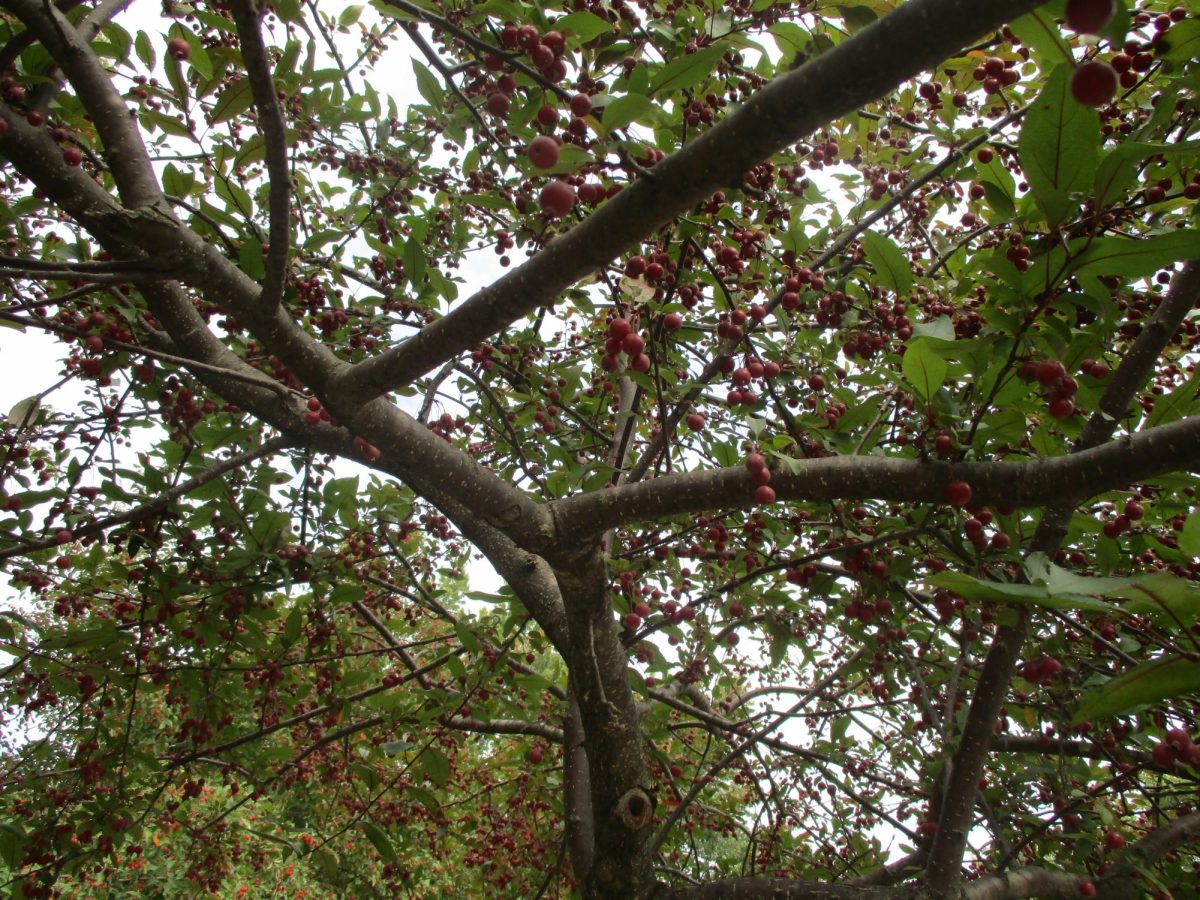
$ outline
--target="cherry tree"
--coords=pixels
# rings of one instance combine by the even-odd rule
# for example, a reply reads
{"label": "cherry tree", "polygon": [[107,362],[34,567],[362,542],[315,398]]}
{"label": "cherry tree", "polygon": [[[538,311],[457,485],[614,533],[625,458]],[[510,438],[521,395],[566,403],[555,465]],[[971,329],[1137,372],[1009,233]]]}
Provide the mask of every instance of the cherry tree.
{"label": "cherry tree", "polygon": [[[0,615],[5,704],[0,859],[16,896],[263,892],[274,882],[326,896],[853,897],[1170,896],[1199,877],[1200,528],[1193,473],[1200,465],[1200,233],[1194,228],[1200,194],[1200,9],[1152,0],[895,0],[690,2],[380,0],[368,5],[166,1],[149,21],[116,2],[0,0],[0,319],[6,356],[38,332],[59,340],[62,373],[9,412],[0,449],[0,560],[16,592]],[[406,106],[389,87],[410,74],[417,91]]]}

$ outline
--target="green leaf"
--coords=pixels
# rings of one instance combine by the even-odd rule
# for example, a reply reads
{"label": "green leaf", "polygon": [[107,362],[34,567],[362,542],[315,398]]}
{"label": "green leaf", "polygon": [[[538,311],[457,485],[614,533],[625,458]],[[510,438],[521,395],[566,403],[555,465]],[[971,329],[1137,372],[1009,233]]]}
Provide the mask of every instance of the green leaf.
{"label": "green leaf", "polygon": [[442,109],[445,95],[444,90],[438,78],[423,64],[418,60],[414,58],[411,63],[416,77],[418,90],[423,98],[433,107],[438,110]]}
{"label": "green leaf", "polygon": [[653,103],[648,97],[638,94],[630,94],[612,101],[604,109],[601,122],[606,132],[611,132],[625,127],[634,121],[646,115],[653,107]]}
{"label": "green leaf", "polygon": [[312,851],[311,856],[316,863],[324,879],[332,882],[338,880],[340,873],[340,862],[338,856],[330,850],[324,847],[318,847]]}
{"label": "green leaf", "polygon": [[569,40],[573,37],[580,45],[584,45],[600,35],[611,32],[612,27],[610,23],[586,9],[569,14],[555,22],[555,29],[566,36]]}
{"label": "green leaf", "polygon": [[1073,270],[1075,275],[1109,275],[1148,276],[1177,261],[1200,258],[1200,230],[1178,230],[1145,238],[1100,238],[1093,240],[1090,247],[1077,261]]}
{"label": "green leaf", "polygon": [[[1169,629],[1178,629],[1178,622],[1194,622],[1200,613],[1200,585],[1167,572],[1159,572],[1133,578],[1132,583],[1106,593],[1110,598],[1125,600],[1122,606],[1129,613],[1156,615],[1160,620],[1160,625]],[[1194,528],[1194,532],[1200,532],[1200,521]],[[1191,519],[1196,520],[1198,515],[1192,514]]]}
{"label": "green leaf", "polygon": [[1068,195],[1086,189],[1093,182],[1100,142],[1100,123],[1096,111],[1077,102],[1069,95],[1068,66],[1063,65],[1056,68],[1025,118],[1018,142],[1019,158],[1035,200],[1051,225],[1058,225],[1076,206]]}
{"label": "green leaf", "polygon": [[379,826],[372,822],[364,821],[362,824],[365,835],[386,862],[394,862],[397,857],[395,850],[386,832]]}
{"label": "green leaf", "polygon": [[1099,689],[1084,695],[1072,720],[1073,725],[1115,715],[1148,704],[1184,695],[1200,690],[1200,663],[1177,656],[1159,658],[1138,666],[1107,682]]}
{"label": "green leaf", "polygon": [[1187,381],[1168,394],[1158,397],[1146,420],[1146,427],[1151,428],[1172,422],[1196,412],[1200,399],[1200,367],[1197,367]]}
{"label": "green leaf", "polygon": [[283,637],[283,643],[285,647],[289,647],[295,644],[299,638],[303,621],[303,615],[299,606],[293,606],[284,622]]}
{"label": "green leaf", "polygon": [[1047,71],[1060,64],[1065,62],[1073,65],[1073,56],[1069,46],[1062,36],[1062,29],[1045,9],[1037,9],[1013,21],[1010,26],[1022,44],[1028,47],[1042,70]]}
{"label": "green leaf", "polygon": [[1189,141],[1169,144],[1158,142],[1129,141],[1114,148],[1103,156],[1097,169],[1094,188],[1097,206],[1105,206],[1123,196],[1137,180],[1141,161],[1150,157],[1158,156],[1169,157],[1200,152],[1200,141]]}
{"label": "green leaf", "polygon": [[1119,607],[1087,595],[1052,592],[1046,585],[1019,584],[978,579],[964,573],[945,571],[932,576],[927,579],[933,585],[951,590],[972,601],[979,602],[990,601],[994,602],[1026,604],[1055,609],[1077,609],[1112,614],[1119,613]]}
{"label": "green leaf", "polygon": [[674,59],[657,72],[650,82],[649,94],[653,95],[659,92],[669,93],[697,86],[708,79],[724,54],[726,48],[720,44],[713,44],[697,51]]}
{"label": "green leaf", "polygon": [[450,774],[450,763],[447,757],[438,749],[431,746],[421,754],[419,764],[421,771],[438,787],[443,787],[447,784]]}
{"label": "green leaf", "polygon": [[212,124],[217,124],[233,118],[249,109],[253,101],[251,89],[248,79],[243,77],[238,79],[227,88],[220,93],[211,113],[210,120]]}
{"label": "green leaf", "polygon": [[417,288],[425,282],[426,259],[421,245],[415,238],[411,237],[405,242],[403,256],[405,274],[410,284]]}
{"label": "green leaf", "polygon": [[1188,18],[1173,25],[1160,40],[1156,47],[1156,55],[1160,58],[1176,62],[1185,63],[1200,57],[1200,19]]}
{"label": "green leaf", "polygon": [[861,238],[867,260],[873,266],[880,281],[899,295],[907,294],[911,289],[914,282],[914,276],[910,263],[902,250],[888,236],[868,231]]}
{"label": "green leaf", "polygon": [[1178,537],[1179,548],[1185,555],[1193,557],[1200,556],[1200,510],[1192,513],[1187,519]]}
{"label": "green leaf", "polygon": [[925,338],[914,338],[908,342],[903,358],[903,369],[905,377],[921,396],[928,401],[935,395],[943,383],[947,372],[947,364],[934,350],[929,340]]}
{"label": "green leaf", "polygon": [[136,36],[134,42],[134,49],[139,59],[148,69],[154,69],[156,61],[156,56],[153,45],[148,35],[143,31],[139,31]]}

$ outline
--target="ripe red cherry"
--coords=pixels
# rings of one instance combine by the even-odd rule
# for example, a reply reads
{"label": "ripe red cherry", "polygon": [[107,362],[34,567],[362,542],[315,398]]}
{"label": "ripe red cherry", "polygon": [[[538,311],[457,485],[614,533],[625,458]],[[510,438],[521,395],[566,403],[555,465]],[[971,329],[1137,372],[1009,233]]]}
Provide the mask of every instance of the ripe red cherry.
{"label": "ripe red cherry", "polygon": [[56,533],[56,540],[59,545],[70,543],[74,538],[72,531],[69,529],[64,528],[58,530]]}
{"label": "ripe red cherry", "polygon": [[1061,362],[1057,360],[1044,360],[1036,366],[1035,377],[1042,386],[1049,388],[1054,387],[1066,374],[1065,368]]}
{"label": "ripe red cherry", "polygon": [[705,425],[706,419],[703,413],[689,413],[686,417],[686,423],[689,429],[696,432],[703,430]]}
{"label": "ripe red cherry", "polygon": [[1108,850],[1113,851],[1122,849],[1125,845],[1126,841],[1122,834],[1116,831],[1110,830],[1105,833],[1104,838],[1104,845]]}
{"label": "ripe red cherry", "polygon": [[587,94],[577,93],[570,98],[570,108],[573,115],[577,117],[582,118],[590,113],[592,109],[592,104],[591,99]]}
{"label": "ripe red cherry", "polygon": [[537,764],[542,761],[544,754],[544,748],[539,745],[535,745],[528,753],[528,759],[530,763]]}
{"label": "ripe red cherry", "polygon": [[617,340],[621,340],[631,332],[631,326],[629,322],[623,318],[615,318],[609,322],[607,332],[609,337]]}
{"label": "ripe red cherry", "polygon": [[527,155],[531,162],[537,169],[550,169],[557,163],[559,156],[559,148],[557,142],[551,137],[543,135],[535,138],[531,141],[527,149]]}
{"label": "ripe red cherry", "polygon": [[179,61],[184,61],[190,59],[190,46],[187,40],[181,37],[175,37],[168,41],[167,49],[170,56]]}
{"label": "ripe red cherry", "polygon": [[40,127],[44,122],[44,117],[42,113],[36,110],[31,110],[26,115],[26,119],[29,125],[36,127]]}
{"label": "ripe red cherry", "polygon": [[1071,82],[1071,92],[1076,101],[1086,106],[1099,107],[1110,101],[1116,93],[1118,81],[1117,72],[1106,62],[1091,61],[1078,66],[1073,74]]}
{"label": "ripe red cherry", "polygon": [[1097,34],[1108,24],[1114,13],[1114,0],[1068,0],[1065,11],[1066,24],[1073,30],[1082,34]]}
{"label": "ripe red cherry", "polygon": [[1065,419],[1070,417],[1075,411],[1075,406],[1072,398],[1060,394],[1056,394],[1050,398],[1048,409],[1051,416],[1057,419]]}
{"label": "ripe red cherry", "polygon": [[63,160],[68,166],[75,167],[81,164],[83,157],[81,152],[77,147],[70,146],[63,149]]}
{"label": "ripe red cherry", "polygon": [[972,494],[972,490],[969,484],[965,481],[958,480],[949,483],[946,488],[945,494],[948,501],[951,505],[958,507],[964,506],[970,501]]}
{"label": "ripe red cherry", "polygon": [[497,91],[490,94],[487,98],[485,103],[487,111],[495,116],[502,117],[506,116],[510,110],[511,102],[507,94]]}
{"label": "ripe red cherry", "polygon": [[645,345],[645,340],[635,332],[631,332],[622,339],[621,348],[626,354],[632,357],[642,352]]}
{"label": "ripe red cherry", "polygon": [[652,362],[649,356],[644,353],[639,353],[632,357],[629,364],[629,368],[635,372],[644,373],[648,372],[652,366]]}
{"label": "ripe red cherry", "polygon": [[542,210],[553,218],[559,218],[568,214],[577,202],[577,197],[573,188],[565,182],[559,180],[555,180],[546,185],[540,192],[539,201]]}
{"label": "ripe red cherry", "polygon": [[663,317],[663,327],[665,331],[672,332],[678,330],[683,324],[683,316],[677,312],[672,312]]}
{"label": "ripe red cherry", "polygon": [[1088,897],[1096,896],[1097,889],[1094,883],[1090,881],[1079,883],[1078,892],[1081,896]]}
{"label": "ripe red cherry", "polygon": [[517,42],[521,48],[531,52],[540,42],[540,35],[535,25],[527,24],[519,28],[516,36]]}
{"label": "ripe red cherry", "polygon": [[765,469],[767,464],[765,457],[760,453],[755,452],[750,454],[746,457],[745,464],[746,469],[751,472],[755,472]]}
{"label": "ripe red cherry", "polygon": [[761,485],[756,488],[755,495],[755,501],[760,505],[768,505],[774,503],[776,499],[776,491],[768,485]]}

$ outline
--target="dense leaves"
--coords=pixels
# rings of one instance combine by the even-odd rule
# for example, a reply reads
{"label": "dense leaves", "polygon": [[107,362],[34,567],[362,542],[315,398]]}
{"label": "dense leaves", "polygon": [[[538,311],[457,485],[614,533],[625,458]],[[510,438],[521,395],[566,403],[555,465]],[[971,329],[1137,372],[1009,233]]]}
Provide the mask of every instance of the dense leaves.
{"label": "dense leaves", "polygon": [[0,432],[0,566],[4,566],[0,872],[13,896],[258,896],[282,888],[302,896],[901,896],[1192,896],[1200,830],[1200,523],[1194,474],[1200,466],[1200,102],[1200,7],[1153,0],[653,3],[382,0],[370,3],[61,4],[0,0],[0,342],[7,370],[41,334],[55,338],[61,362],[21,388]]}

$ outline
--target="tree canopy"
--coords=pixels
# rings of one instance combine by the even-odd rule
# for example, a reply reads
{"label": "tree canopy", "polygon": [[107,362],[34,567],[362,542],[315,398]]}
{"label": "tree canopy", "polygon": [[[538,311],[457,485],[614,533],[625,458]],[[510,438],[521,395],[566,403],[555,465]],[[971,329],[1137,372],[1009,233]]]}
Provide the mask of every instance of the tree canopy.
{"label": "tree canopy", "polygon": [[[5,376],[23,388],[0,433],[1,694],[0,874],[12,896],[580,896],[588,898],[1191,897],[1200,878],[1200,526],[1195,473],[1200,467],[1200,3],[1120,0],[669,0],[414,0],[161,3],[0,0],[0,338]],[[53,336],[62,360],[53,383],[36,384],[13,362],[34,334]]]}

